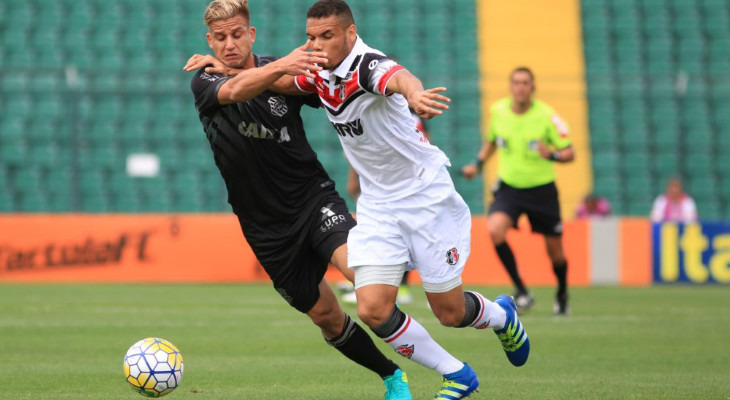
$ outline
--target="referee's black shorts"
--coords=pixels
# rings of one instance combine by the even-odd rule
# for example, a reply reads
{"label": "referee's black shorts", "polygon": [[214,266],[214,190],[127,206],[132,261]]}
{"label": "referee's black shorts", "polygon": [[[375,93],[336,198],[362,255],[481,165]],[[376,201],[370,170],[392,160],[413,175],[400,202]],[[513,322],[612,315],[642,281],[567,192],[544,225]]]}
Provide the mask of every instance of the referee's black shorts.
{"label": "referee's black shorts", "polygon": [[306,313],[312,308],[319,298],[319,284],[323,278],[334,251],[342,245],[346,244],[349,230],[357,224],[349,211],[344,200],[333,191],[314,203],[312,207],[302,211],[302,216],[289,225],[276,227],[275,231],[264,227],[254,226],[239,219],[245,236],[257,258],[273,282],[274,288],[289,304],[301,312]]}
{"label": "referee's black shorts", "polygon": [[502,212],[510,216],[516,226],[519,217],[523,214],[527,214],[533,232],[539,233],[548,236],[561,236],[563,230],[560,215],[560,207],[557,188],[554,182],[530,188],[516,188],[500,181],[494,193],[494,202],[490,205],[488,213]]}

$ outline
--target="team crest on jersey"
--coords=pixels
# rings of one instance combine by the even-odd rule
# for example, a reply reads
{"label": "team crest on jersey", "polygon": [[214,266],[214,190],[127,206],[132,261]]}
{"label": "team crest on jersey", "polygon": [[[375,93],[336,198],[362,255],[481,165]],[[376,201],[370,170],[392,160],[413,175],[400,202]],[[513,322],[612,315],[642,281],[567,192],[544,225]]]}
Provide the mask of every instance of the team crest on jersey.
{"label": "team crest on jersey", "polygon": [[414,345],[413,345],[403,344],[405,345],[401,345],[397,348],[395,350],[397,353],[409,359],[411,358],[414,352]]}
{"label": "team crest on jersey", "polygon": [[340,101],[343,102],[344,102],[347,94],[347,87],[344,83],[340,85],[339,89],[339,93]]}
{"label": "team crest on jersey", "polygon": [[288,109],[286,102],[283,96],[273,96],[268,99],[268,103],[269,103],[272,115],[279,117],[283,117],[287,113]]}
{"label": "team crest on jersey", "polygon": [[460,257],[457,249],[454,247],[447,251],[446,256],[446,262],[450,265],[456,265],[458,262]]}

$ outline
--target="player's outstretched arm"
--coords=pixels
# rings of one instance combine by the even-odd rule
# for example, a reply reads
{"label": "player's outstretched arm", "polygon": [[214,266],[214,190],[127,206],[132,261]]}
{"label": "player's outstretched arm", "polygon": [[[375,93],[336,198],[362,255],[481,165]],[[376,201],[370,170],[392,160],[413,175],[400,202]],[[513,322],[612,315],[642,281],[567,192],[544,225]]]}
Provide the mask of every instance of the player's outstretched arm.
{"label": "player's outstretched arm", "polygon": [[280,92],[300,93],[294,84],[293,79],[282,79],[278,86],[274,84],[283,77],[303,74],[312,77],[313,73],[321,70],[318,64],[327,63],[326,52],[309,52],[311,41],[307,41],[304,45],[296,49],[285,57],[259,68],[237,69],[228,68],[211,56],[191,57],[184,69],[189,72],[206,66],[206,72],[227,75],[235,74],[235,77],[225,82],[218,91],[218,99],[221,104],[229,104],[248,100],[268,89],[272,85],[272,90],[278,87]]}
{"label": "player's outstretched arm", "polygon": [[478,175],[483,168],[483,166],[496,151],[496,147],[492,143],[488,142],[484,142],[476,158],[472,163],[465,165],[462,169],[462,173],[466,179],[471,179]]}
{"label": "player's outstretched arm", "polygon": [[451,99],[438,93],[446,91],[446,87],[440,87],[428,89],[424,89],[422,82],[407,70],[402,70],[395,74],[390,80],[386,86],[389,91],[402,94],[407,100],[410,106],[420,118],[429,119],[442,114],[442,110],[446,110],[450,107],[446,103],[450,103]]}

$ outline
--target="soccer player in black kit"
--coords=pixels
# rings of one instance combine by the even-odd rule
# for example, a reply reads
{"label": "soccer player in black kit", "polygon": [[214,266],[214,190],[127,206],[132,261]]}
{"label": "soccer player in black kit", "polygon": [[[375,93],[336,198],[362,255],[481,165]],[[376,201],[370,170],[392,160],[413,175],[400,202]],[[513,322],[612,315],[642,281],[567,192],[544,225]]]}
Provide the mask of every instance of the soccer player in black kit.
{"label": "soccer player in black kit", "polygon": [[378,374],[386,384],[385,398],[391,400],[410,400],[411,396],[405,374],[379,351],[366,332],[341,309],[331,288],[323,277],[330,261],[352,281],[353,273],[347,267],[347,235],[355,222],[307,140],[299,112],[303,105],[319,107],[318,97],[285,95],[267,89],[285,75],[311,74],[322,69],[315,65],[327,62],[326,53],[308,52],[309,42],[281,59],[254,55],[251,50],[257,32],[251,25],[247,0],[215,0],[206,8],[205,21],[209,31],[205,36],[217,59],[236,76],[220,73],[220,63],[210,66],[213,57],[194,55],[183,69],[189,71],[198,70],[192,80],[191,87],[201,122],[212,149],[215,161],[226,184],[231,205],[240,222],[245,238],[272,281],[275,289],[291,306],[308,315],[321,330],[325,340],[348,358]]}

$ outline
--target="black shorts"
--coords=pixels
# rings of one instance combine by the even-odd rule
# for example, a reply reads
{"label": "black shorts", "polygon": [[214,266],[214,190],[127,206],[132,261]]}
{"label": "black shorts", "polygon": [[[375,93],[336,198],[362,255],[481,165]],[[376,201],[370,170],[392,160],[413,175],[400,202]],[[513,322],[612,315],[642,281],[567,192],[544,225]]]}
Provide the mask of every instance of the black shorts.
{"label": "black shorts", "polygon": [[557,189],[554,182],[536,187],[522,189],[513,187],[500,181],[494,193],[494,200],[489,209],[489,214],[496,212],[502,212],[510,216],[516,226],[518,219],[523,213],[527,215],[533,231],[548,236],[562,236],[562,225],[560,215],[560,207]]}
{"label": "black shorts", "polygon": [[320,295],[318,286],[324,276],[333,253],[337,248],[347,243],[348,231],[357,224],[349,211],[344,200],[334,191],[314,200],[313,207],[303,210],[300,218],[284,226],[268,227],[255,226],[239,219],[246,238],[254,253],[273,283],[274,288],[291,306],[304,313],[310,310],[318,300]]}

